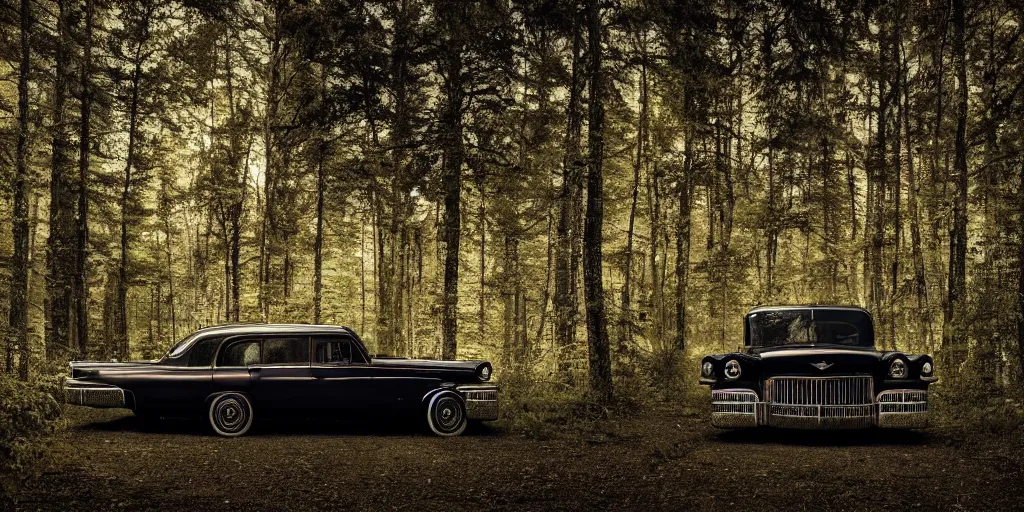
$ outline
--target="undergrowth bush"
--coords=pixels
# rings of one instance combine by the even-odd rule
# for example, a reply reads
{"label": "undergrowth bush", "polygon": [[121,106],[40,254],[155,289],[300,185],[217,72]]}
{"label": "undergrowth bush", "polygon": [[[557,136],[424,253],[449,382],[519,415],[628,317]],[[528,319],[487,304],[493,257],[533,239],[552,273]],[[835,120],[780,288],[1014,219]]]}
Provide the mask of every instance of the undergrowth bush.
{"label": "undergrowth bush", "polygon": [[59,400],[60,383],[58,378],[42,377],[32,382],[24,382],[5,374],[0,374],[0,472],[8,474],[23,470],[44,453],[53,435],[61,423],[62,406]]}
{"label": "undergrowth bush", "polygon": [[701,393],[706,390],[697,384],[696,370],[698,361],[674,351],[656,353],[634,352],[620,359],[613,369],[614,398],[610,404],[600,404],[587,393],[586,371],[561,374],[556,371],[547,372],[537,368],[523,367],[506,371],[501,375],[502,400],[501,417],[503,425],[511,431],[533,437],[548,438],[561,433],[585,434],[598,432],[610,434],[608,420],[634,418],[655,404],[667,404],[689,408],[706,401]]}

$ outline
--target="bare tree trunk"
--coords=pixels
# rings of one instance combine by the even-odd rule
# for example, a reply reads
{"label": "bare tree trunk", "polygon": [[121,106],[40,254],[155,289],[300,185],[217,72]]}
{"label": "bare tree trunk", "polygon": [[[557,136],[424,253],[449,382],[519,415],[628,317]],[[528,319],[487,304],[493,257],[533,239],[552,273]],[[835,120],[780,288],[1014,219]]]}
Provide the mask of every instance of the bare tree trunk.
{"label": "bare tree trunk", "polygon": [[[576,318],[578,307],[576,279],[576,256],[579,244],[578,217],[581,199],[583,159],[581,153],[582,113],[582,97],[585,84],[582,59],[583,45],[582,29],[578,19],[573,19],[573,32],[571,74],[564,153],[555,257],[555,291],[554,302],[556,341],[560,351],[564,353],[570,351],[576,342]],[[559,368],[562,374],[569,375],[570,356],[566,355],[559,357]]]}
{"label": "bare tree trunk", "polygon": [[30,352],[28,342],[28,304],[30,252],[29,233],[29,172],[27,164],[27,148],[29,124],[28,116],[29,112],[28,83],[30,68],[30,41],[32,25],[29,0],[20,0],[20,50],[18,84],[18,127],[16,147],[16,170],[13,186],[12,232],[13,248],[11,278],[9,320],[5,359],[5,371],[9,374],[14,373],[14,353],[16,348],[19,352],[18,374],[20,379],[28,381]]}
{"label": "bare tree trunk", "polygon": [[549,208],[548,215],[547,238],[546,251],[545,282],[540,303],[539,312],[539,325],[537,330],[535,346],[540,346],[545,328],[547,316],[547,310],[550,299],[550,295],[552,280],[552,271],[554,240],[553,234],[554,220],[553,212]]}
{"label": "bare tree trunk", "polygon": [[483,173],[479,173],[478,186],[480,193],[480,201],[478,213],[480,226],[480,240],[479,293],[479,341],[482,345],[486,337],[486,317],[485,313],[486,309],[485,283],[486,263],[486,193]]}
{"label": "bare tree trunk", "polygon": [[661,274],[658,263],[658,249],[660,242],[660,198],[658,168],[658,162],[654,161],[652,171],[648,173],[647,182],[647,189],[650,223],[650,253],[649,260],[651,279],[651,297],[653,336],[656,346],[661,347],[663,342],[664,308],[663,289],[661,283]]}
{"label": "bare tree trunk", "polygon": [[88,217],[88,203],[91,131],[92,93],[92,57],[94,0],[85,0],[85,34],[83,43],[83,55],[80,73],[80,122],[79,145],[78,210],[74,284],[75,296],[75,313],[78,357],[85,358],[89,337],[89,291],[87,275],[88,269],[88,238],[89,234]]}
{"label": "bare tree trunk", "polygon": [[142,49],[143,43],[139,41],[134,56],[134,66],[130,84],[129,127],[127,155],[119,204],[121,213],[120,226],[120,257],[118,262],[116,306],[116,316],[117,356],[123,360],[130,357],[130,342],[128,330],[127,301],[128,289],[129,225],[131,186],[133,179],[132,169],[136,162],[138,130],[139,102],[142,62]]}
{"label": "bare tree trunk", "polygon": [[[1017,323],[1017,333],[1018,355],[1020,362],[1020,370],[1024,374],[1024,214],[1019,214],[1018,267]],[[1024,212],[1024,185],[1018,190],[1018,200],[1020,212]],[[1024,161],[1018,162],[1020,183],[1024,184]]]}
{"label": "bare tree trunk", "polygon": [[676,319],[675,349],[684,353],[686,347],[687,316],[686,311],[686,292],[688,284],[691,237],[691,195],[692,191],[691,178],[693,163],[693,144],[696,131],[693,125],[693,101],[692,92],[688,87],[684,92],[684,110],[689,113],[685,132],[683,169],[678,183],[679,216],[676,235],[676,264],[675,268],[676,284]]}
{"label": "bare tree trunk", "polygon": [[322,141],[318,156],[317,167],[316,212],[316,229],[314,243],[314,255],[313,312],[313,323],[318,325],[321,321],[322,294],[323,234],[324,197],[325,177],[323,164],[325,148],[323,147],[326,143]]}
{"label": "bare tree trunk", "polygon": [[75,199],[72,169],[70,124],[67,115],[66,98],[70,96],[68,82],[72,72],[70,68],[71,39],[70,26],[71,9],[64,0],[58,0],[56,64],[54,77],[52,154],[50,192],[50,228],[48,242],[48,265],[47,294],[51,328],[47,332],[47,357],[52,358],[57,352],[71,349],[71,311],[73,296],[75,249],[77,236]]}
{"label": "bare tree trunk", "polygon": [[641,170],[646,160],[646,148],[649,119],[648,108],[648,94],[646,49],[645,47],[641,63],[639,113],[637,125],[637,140],[636,157],[633,167],[633,181],[631,189],[631,201],[628,221],[624,268],[623,284],[621,294],[621,302],[623,334],[622,343],[632,343],[634,322],[632,310],[631,283],[633,260],[633,246],[634,230],[639,191]]}
{"label": "bare tree trunk", "polygon": [[586,13],[588,32],[589,54],[588,148],[589,148],[586,210],[584,230],[584,287],[587,317],[588,346],[590,369],[590,391],[600,403],[609,403],[612,397],[611,362],[604,304],[604,291],[602,274],[603,184],[603,160],[604,88],[602,66],[602,44],[603,30],[599,0],[588,0]]}
{"label": "bare tree trunk", "polygon": [[166,261],[168,277],[169,294],[168,303],[169,301],[171,332],[172,340],[177,341],[176,324],[177,320],[176,315],[176,299],[174,287],[174,278],[172,262],[172,250],[170,236],[170,232],[169,215],[165,219],[165,233],[166,233],[164,250]]}
{"label": "bare tree trunk", "polygon": [[361,303],[360,326],[360,332],[361,334],[366,332],[366,289],[365,266],[365,258],[366,254],[365,245],[365,218],[363,223],[360,227],[360,297]]}
{"label": "bare tree trunk", "polygon": [[[968,111],[968,90],[966,64],[965,31],[965,9],[964,0],[952,0],[952,19],[954,32],[953,53],[954,64],[957,76],[956,94],[957,98],[955,149],[953,176],[956,189],[953,202],[953,223],[950,233],[948,296],[944,319],[943,339],[946,351],[961,348],[952,346],[961,344],[960,340],[956,337],[966,290],[967,213],[968,183],[966,127]],[[960,362],[956,355],[951,354],[954,358],[947,362],[954,364]]]}
{"label": "bare tree trunk", "polygon": [[911,253],[914,272],[915,295],[917,299],[917,318],[923,318],[925,307],[927,303],[927,287],[925,265],[921,244],[920,215],[919,203],[920,189],[915,170],[914,156],[910,117],[909,63],[906,57],[906,49],[903,47],[904,61],[902,72],[903,100],[904,104],[903,113],[904,132],[906,139],[906,153],[908,188],[908,205],[911,227]]}
{"label": "bare tree trunk", "polygon": [[444,109],[441,117],[443,158],[444,224],[444,275],[442,309],[442,359],[455,359],[457,354],[458,286],[461,233],[461,177],[464,158],[463,135],[463,59],[459,24],[466,16],[466,6],[459,1],[440,12],[449,39],[446,50],[441,57],[440,65],[443,77]]}

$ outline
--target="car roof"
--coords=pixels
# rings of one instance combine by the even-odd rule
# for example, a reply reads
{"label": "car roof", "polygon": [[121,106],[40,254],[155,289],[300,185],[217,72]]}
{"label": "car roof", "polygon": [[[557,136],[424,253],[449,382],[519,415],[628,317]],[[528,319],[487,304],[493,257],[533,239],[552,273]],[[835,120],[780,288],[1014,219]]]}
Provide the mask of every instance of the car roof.
{"label": "car roof", "polygon": [[224,336],[280,334],[322,334],[326,333],[349,334],[355,339],[358,345],[362,346],[362,342],[352,329],[345,326],[308,324],[280,324],[258,323],[235,323],[210,326],[196,330],[172,348],[165,357],[176,358],[188,352],[198,341],[211,338]]}
{"label": "car roof", "polygon": [[260,323],[235,323],[211,326],[199,329],[194,334],[200,334],[204,337],[214,335],[233,335],[256,334],[285,333],[296,333],[294,334],[322,332],[354,333],[351,329],[345,326],[308,324],[282,324]]}
{"label": "car roof", "polygon": [[799,310],[814,309],[825,310],[854,311],[863,313],[870,316],[871,314],[868,310],[862,307],[849,305],[832,305],[810,304],[804,305],[787,305],[761,306],[754,308],[747,312],[747,315],[767,311],[790,310]]}

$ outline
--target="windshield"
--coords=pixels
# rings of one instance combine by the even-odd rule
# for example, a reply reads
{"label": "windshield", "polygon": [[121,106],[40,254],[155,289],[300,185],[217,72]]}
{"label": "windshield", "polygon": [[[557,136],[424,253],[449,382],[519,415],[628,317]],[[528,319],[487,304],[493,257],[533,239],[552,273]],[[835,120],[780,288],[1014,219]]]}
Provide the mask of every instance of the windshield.
{"label": "windshield", "polygon": [[185,352],[193,340],[196,338],[197,334],[192,334],[183,339],[177,343],[168,351],[167,356],[169,358],[174,358],[179,356]]}
{"label": "windshield", "polygon": [[764,311],[748,315],[749,329],[749,345],[756,347],[768,347],[790,345],[827,344],[867,347],[873,346],[873,333],[870,326],[870,318],[860,311],[854,311],[797,309],[793,310]]}

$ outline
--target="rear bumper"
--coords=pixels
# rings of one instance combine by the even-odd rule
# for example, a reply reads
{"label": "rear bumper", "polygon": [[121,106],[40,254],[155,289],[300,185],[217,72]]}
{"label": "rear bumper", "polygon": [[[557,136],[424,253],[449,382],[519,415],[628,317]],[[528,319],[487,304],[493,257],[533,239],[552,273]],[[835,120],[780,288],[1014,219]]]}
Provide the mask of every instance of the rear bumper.
{"label": "rear bumper", "polygon": [[454,388],[464,397],[466,408],[467,419],[479,421],[492,421],[498,419],[499,411],[499,405],[498,401],[499,389],[497,385],[465,385]]}
{"label": "rear bumper", "polygon": [[89,382],[73,379],[67,379],[63,385],[65,401],[70,404],[99,408],[126,408],[126,399],[124,390],[116,386]]}
{"label": "rear bumper", "polygon": [[783,428],[824,430],[857,429],[873,427],[913,429],[928,427],[927,390],[890,390],[879,393],[871,404],[853,405],[798,405],[759,401],[755,392],[743,389],[712,390],[712,408],[711,421],[713,426],[728,429],[764,426]]}

